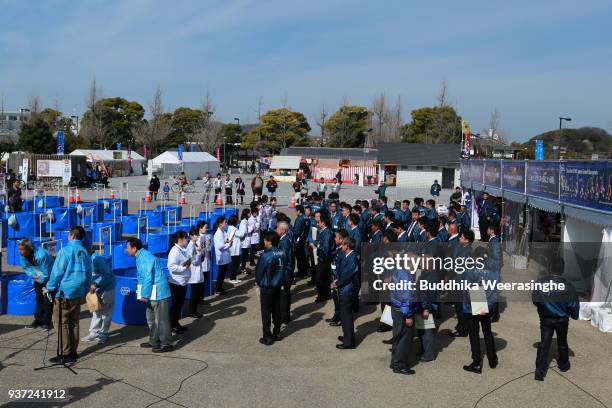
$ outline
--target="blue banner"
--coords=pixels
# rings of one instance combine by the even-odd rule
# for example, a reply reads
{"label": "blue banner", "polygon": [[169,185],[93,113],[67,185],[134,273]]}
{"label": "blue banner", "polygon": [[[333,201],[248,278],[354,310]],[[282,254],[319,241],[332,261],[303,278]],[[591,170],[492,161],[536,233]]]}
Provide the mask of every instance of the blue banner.
{"label": "blue banner", "polygon": [[491,160],[489,161],[485,161],[484,166],[484,184],[487,186],[499,188],[501,187],[501,161],[497,160]]}
{"label": "blue banner", "polygon": [[181,144],[179,144],[177,150],[179,162],[183,160],[183,145]]}
{"label": "blue banner", "polygon": [[119,141],[116,145],[117,149],[116,147],[116,150],[121,150],[122,146],[122,145]]}
{"label": "blue banner", "polygon": [[554,162],[536,161],[527,163],[526,172],[527,177],[526,184],[527,193],[537,196],[557,200],[559,200],[559,162]]}
{"label": "blue banner", "polygon": [[535,143],[535,160],[544,160],[544,144],[543,140],[536,140]]}
{"label": "blue banner", "polygon": [[525,161],[505,161],[505,159],[502,163],[502,184],[504,189],[516,192],[523,193],[525,192]]}
{"label": "blue banner", "polygon": [[612,162],[582,161],[574,162],[561,162],[560,169],[561,197],[562,201],[586,207],[608,211],[612,211]]}
{"label": "blue banner", "polygon": [[194,152],[195,145],[192,143],[190,143],[189,147],[189,151],[191,152]]}
{"label": "blue banner", "polygon": [[484,163],[481,161],[477,161],[473,160],[471,161],[470,162],[470,178],[473,184],[474,183],[478,183],[483,184],[483,177]]}
{"label": "blue banner", "polygon": [[57,149],[57,154],[63,155],[64,153],[65,144],[64,137],[64,132],[62,131],[57,131],[56,139]]}

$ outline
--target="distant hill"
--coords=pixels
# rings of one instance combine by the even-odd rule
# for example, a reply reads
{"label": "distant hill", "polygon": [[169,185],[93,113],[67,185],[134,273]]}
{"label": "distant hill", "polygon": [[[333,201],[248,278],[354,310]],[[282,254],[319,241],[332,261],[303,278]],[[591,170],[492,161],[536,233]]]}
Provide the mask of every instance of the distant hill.
{"label": "distant hill", "polygon": [[583,127],[575,129],[568,129],[549,131],[533,137],[522,145],[527,151],[534,151],[535,140],[543,140],[545,148],[545,159],[553,159],[557,158],[557,151],[551,147],[558,145],[566,149],[565,159],[578,158],[590,159],[592,154],[599,154],[599,159],[612,158],[612,135],[602,128],[590,127]]}

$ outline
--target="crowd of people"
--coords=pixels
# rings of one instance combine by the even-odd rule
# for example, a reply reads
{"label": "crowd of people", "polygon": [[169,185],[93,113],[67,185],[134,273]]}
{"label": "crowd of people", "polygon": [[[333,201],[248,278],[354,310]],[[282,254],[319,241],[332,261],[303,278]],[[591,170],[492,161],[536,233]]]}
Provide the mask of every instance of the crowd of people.
{"label": "crowd of people", "polygon": [[[192,290],[186,316],[196,319],[203,318],[198,306],[205,305],[205,286],[210,284],[213,254],[218,268],[214,289],[218,296],[226,296],[225,279],[237,285],[240,275],[254,275],[260,302],[262,325],[261,344],[269,346],[282,339],[282,326],[291,324],[292,287],[298,279],[306,279],[316,290],[315,302],[333,301],[334,313],[325,322],[342,330],[336,349],[349,350],[357,347],[354,320],[362,305],[362,252],[394,243],[417,244],[426,257],[438,256],[441,249],[450,257],[484,257],[484,268],[471,268],[462,273],[425,267],[417,272],[398,268],[384,278],[395,283],[417,279],[431,281],[456,280],[470,282],[501,281],[503,261],[498,220],[486,192],[478,204],[480,234],[487,247],[472,247],[475,240],[468,205],[458,188],[451,196],[447,214],[438,214],[435,200],[418,197],[390,203],[384,195],[372,200],[341,201],[337,194],[327,198],[321,188],[301,198],[293,219],[277,207],[277,197],[262,194],[264,182],[251,183],[255,199],[237,216],[219,217],[210,231],[207,223],[202,221],[188,232],[178,231],[172,235],[165,275],[159,259],[145,249],[138,238],[127,239],[127,253],[136,258],[139,300],[146,303],[146,316],[149,327],[149,340],[140,345],[159,353],[173,350],[173,335],[179,336],[187,330],[181,323],[188,286]],[[44,249],[34,248],[31,242],[22,239],[19,249],[24,270],[34,278],[38,304],[33,326],[51,327],[61,317],[62,346],[56,359],[75,361],[78,341],[78,320],[81,300],[88,292],[98,294],[104,307],[94,312],[89,334],[81,340],[106,342],[112,312],[114,276],[99,258],[90,257],[82,244],[84,232],[80,226],[70,230],[69,241],[53,262]],[[442,310],[441,294],[403,287],[390,292],[389,298],[380,304],[391,309],[392,325],[379,321],[379,332],[391,332],[392,337],[384,342],[391,345],[390,369],[399,374],[414,374],[410,357],[416,353],[422,362],[433,362],[437,356],[435,337]],[[572,285],[561,277],[563,266],[561,258],[549,262],[550,275],[540,279],[566,282],[566,292],[533,292],[533,299],[540,317],[542,337],[537,354],[536,379],[543,380],[548,366],[548,350],[553,333],[557,334],[559,368],[566,371],[570,367],[567,340],[568,320],[577,318],[578,304]],[[457,321],[452,337],[469,337],[471,361],[463,370],[482,374],[483,362],[480,341],[482,329],[489,368],[495,369],[499,364],[491,324],[499,319],[498,292],[486,289],[486,307],[474,312],[469,292],[461,293],[451,301]],[[228,175],[224,183],[220,174],[209,182],[217,195],[232,182]],[[274,194],[277,186],[268,181],[267,190]],[[432,195],[439,198],[439,189],[432,187]],[[393,256],[397,247],[389,246],[389,255]],[[235,186],[245,189],[240,179]]]}

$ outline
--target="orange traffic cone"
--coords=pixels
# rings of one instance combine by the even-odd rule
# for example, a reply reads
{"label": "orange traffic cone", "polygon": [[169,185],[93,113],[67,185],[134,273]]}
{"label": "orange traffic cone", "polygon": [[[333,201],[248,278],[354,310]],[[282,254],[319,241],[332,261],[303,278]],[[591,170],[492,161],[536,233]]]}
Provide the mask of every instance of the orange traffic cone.
{"label": "orange traffic cone", "polygon": [[216,205],[223,205],[223,201],[222,198],[221,193],[218,193],[216,201]]}
{"label": "orange traffic cone", "polygon": [[151,203],[151,195],[149,191],[146,195],[146,201],[147,203]]}
{"label": "orange traffic cone", "polygon": [[79,203],[81,202],[81,199],[79,190],[77,188],[76,193],[76,202]]}
{"label": "orange traffic cone", "polygon": [[75,201],[75,200],[74,196],[72,192],[70,192],[69,195],[69,201],[70,203],[74,203]]}
{"label": "orange traffic cone", "polygon": [[181,193],[180,200],[179,199],[179,204],[183,205],[183,204],[187,203],[186,202],[185,198],[184,193]]}
{"label": "orange traffic cone", "polygon": [[295,197],[291,197],[289,208],[295,208],[296,206],[296,204]]}
{"label": "orange traffic cone", "polygon": [[114,191],[112,190],[111,189],[110,195],[110,199],[114,199],[115,197]]}

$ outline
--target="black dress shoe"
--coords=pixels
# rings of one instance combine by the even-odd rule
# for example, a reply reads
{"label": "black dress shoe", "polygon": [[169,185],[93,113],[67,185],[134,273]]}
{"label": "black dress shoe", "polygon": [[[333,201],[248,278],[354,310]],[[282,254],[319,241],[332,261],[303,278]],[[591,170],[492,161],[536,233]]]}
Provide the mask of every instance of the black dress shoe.
{"label": "black dress shoe", "polygon": [[343,341],[344,337],[345,336],[339,336],[336,338],[340,341]]}
{"label": "black dress shoe", "polygon": [[342,344],[337,344],[336,347],[337,349],[344,350],[355,349],[355,347],[353,346],[345,346]]}
{"label": "black dress shoe", "polygon": [[390,326],[384,325],[380,325],[376,332],[378,332],[382,333],[383,332],[387,332],[392,330],[392,327]]}
{"label": "black dress shoe", "polygon": [[335,321],[328,324],[333,327],[338,327],[342,325],[341,322],[337,321]]}
{"label": "black dress shoe", "polygon": [[325,322],[330,323],[334,322],[338,322],[340,320],[333,318],[327,318],[326,317]]}
{"label": "black dress shoe", "polygon": [[262,344],[268,346],[272,345],[275,342],[270,338],[260,338],[259,341]]}
{"label": "black dress shoe", "polygon": [[395,367],[397,368],[393,368],[393,372],[397,374],[410,375],[416,374],[415,373],[415,371],[407,367]]}
{"label": "black dress shoe", "polygon": [[154,353],[163,353],[172,351],[175,348],[171,345],[164,345],[164,346],[153,348],[152,351]]}
{"label": "black dress shoe", "polygon": [[392,338],[388,340],[382,340],[382,343],[385,344],[389,345],[393,344],[393,338]]}
{"label": "black dress shoe", "polygon": [[35,321],[33,321],[33,322],[23,327],[26,329],[37,329],[41,327],[41,324]]}
{"label": "black dress shoe", "polygon": [[494,359],[489,361],[489,364],[490,368],[495,369],[498,365],[499,364],[498,359],[496,356]]}
{"label": "black dress shoe", "polygon": [[152,345],[148,342],[144,342],[140,344],[140,347],[143,348],[151,348],[158,347]]}
{"label": "black dress shoe", "polygon": [[447,334],[451,337],[456,337],[454,338],[461,337],[466,337],[469,335],[467,334],[461,333],[456,330]]}
{"label": "black dress shoe", "polygon": [[279,334],[272,334],[271,338],[274,342],[279,341],[283,340],[282,339],[282,336]]}
{"label": "black dress shoe", "polygon": [[172,333],[175,334],[180,335],[185,333],[186,329],[187,328],[182,327],[172,328]]}
{"label": "black dress shoe", "polygon": [[541,374],[536,371],[534,375],[534,379],[538,381],[544,381],[544,375]]}
{"label": "black dress shoe", "polygon": [[474,362],[469,365],[462,366],[464,367],[462,368],[466,371],[475,373],[480,374],[482,373],[482,368],[481,364]]}

